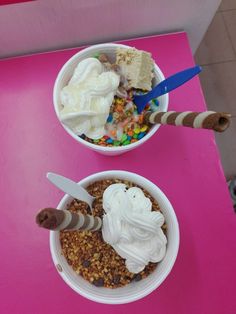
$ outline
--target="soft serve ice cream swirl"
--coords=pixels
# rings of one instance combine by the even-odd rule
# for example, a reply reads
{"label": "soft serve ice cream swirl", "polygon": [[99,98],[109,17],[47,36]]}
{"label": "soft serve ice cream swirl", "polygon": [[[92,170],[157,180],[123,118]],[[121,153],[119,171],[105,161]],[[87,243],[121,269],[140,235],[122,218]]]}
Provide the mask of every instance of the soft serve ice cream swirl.
{"label": "soft serve ice cream swirl", "polygon": [[150,199],[146,197],[141,189],[137,187],[134,187],[127,189],[126,184],[111,184],[105,191],[103,195],[103,207],[106,213],[103,218],[103,225],[102,229],[103,239],[113,247],[122,258],[126,259],[126,266],[129,271],[133,273],[138,273],[144,269],[149,262],[159,262],[165,257],[167,240],[161,228],[164,222],[164,216],[159,212],[151,211],[152,205]]}
{"label": "soft serve ice cream swirl", "polygon": [[60,120],[71,129],[75,134],[80,135],[84,134],[88,137],[94,139],[100,139],[105,133],[105,126],[113,99],[119,85],[120,78],[114,71],[105,71],[101,62],[95,58],[87,58],[80,62],[77,66],[72,77],[67,86],[64,87],[61,92],[61,101],[63,108],[60,112]]}

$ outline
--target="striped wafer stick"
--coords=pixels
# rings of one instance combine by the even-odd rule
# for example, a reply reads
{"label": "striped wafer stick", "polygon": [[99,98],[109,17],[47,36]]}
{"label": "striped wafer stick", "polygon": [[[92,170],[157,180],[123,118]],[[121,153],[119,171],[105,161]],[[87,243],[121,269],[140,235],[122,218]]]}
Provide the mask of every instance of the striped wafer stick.
{"label": "striped wafer stick", "polygon": [[210,111],[200,112],[194,112],[190,111],[182,112],[168,111],[170,112],[160,112],[148,113],[144,116],[146,121],[152,124],[158,123],[159,124],[167,125],[183,126],[195,128],[200,128],[211,129],[216,131],[221,132],[225,131],[228,127],[230,123],[231,114],[227,113]]}
{"label": "striped wafer stick", "polygon": [[36,223],[41,227],[52,230],[56,231],[63,230],[85,230],[96,231],[100,229],[102,225],[102,221],[101,218],[89,215],[85,215],[80,213],[73,213],[67,210],[61,210],[50,208],[45,208],[38,213],[36,217]]}

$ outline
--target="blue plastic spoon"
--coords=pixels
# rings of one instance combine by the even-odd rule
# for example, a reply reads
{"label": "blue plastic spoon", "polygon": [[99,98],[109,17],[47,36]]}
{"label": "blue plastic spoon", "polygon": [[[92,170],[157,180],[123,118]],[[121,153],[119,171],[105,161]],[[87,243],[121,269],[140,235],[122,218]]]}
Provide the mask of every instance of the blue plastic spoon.
{"label": "blue plastic spoon", "polygon": [[134,96],[133,102],[136,104],[138,113],[141,113],[145,107],[147,103],[151,100],[167,93],[173,90],[182,85],[189,80],[201,72],[202,68],[199,66],[194,66],[196,67],[189,68],[183,71],[177,73],[164,80],[156,86],[149,92],[147,94]]}

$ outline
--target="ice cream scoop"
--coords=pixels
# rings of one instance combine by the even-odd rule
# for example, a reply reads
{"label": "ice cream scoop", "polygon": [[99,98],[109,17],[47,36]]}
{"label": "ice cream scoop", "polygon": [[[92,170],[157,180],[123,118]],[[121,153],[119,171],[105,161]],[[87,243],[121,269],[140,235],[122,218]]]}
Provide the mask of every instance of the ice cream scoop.
{"label": "ice cream scoop", "polygon": [[103,217],[103,224],[102,229],[103,239],[113,247],[120,256],[126,260],[125,264],[128,270],[133,273],[138,273],[144,269],[149,262],[159,262],[164,258],[166,250],[167,239],[162,230],[161,227],[164,223],[164,217],[161,212],[152,211],[152,204],[149,198],[146,197],[141,189],[137,187],[127,188],[125,184],[111,184],[105,191],[103,195],[103,206],[105,213]]}

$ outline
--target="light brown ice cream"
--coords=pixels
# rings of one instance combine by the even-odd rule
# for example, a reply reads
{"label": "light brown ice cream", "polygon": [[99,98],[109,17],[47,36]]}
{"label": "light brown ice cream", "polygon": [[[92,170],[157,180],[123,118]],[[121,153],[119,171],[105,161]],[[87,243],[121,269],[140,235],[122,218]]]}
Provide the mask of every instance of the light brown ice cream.
{"label": "light brown ice cream", "polygon": [[135,88],[144,90],[148,90],[148,91],[152,89],[152,83],[154,63],[151,57],[151,54],[147,52],[133,48],[128,49],[126,48],[117,48],[116,55],[116,64],[119,65],[122,75],[127,78],[129,88]]}

